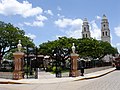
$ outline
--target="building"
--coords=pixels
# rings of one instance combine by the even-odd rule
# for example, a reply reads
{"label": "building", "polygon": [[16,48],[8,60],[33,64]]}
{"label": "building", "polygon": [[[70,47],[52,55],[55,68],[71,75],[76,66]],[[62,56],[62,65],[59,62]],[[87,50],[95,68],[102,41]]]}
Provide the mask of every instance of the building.
{"label": "building", "polygon": [[[101,39],[102,41],[111,43],[110,31],[109,27],[109,23],[107,18],[104,14],[101,21]],[[89,28],[89,24],[86,18],[83,20],[82,31],[82,38],[90,38],[91,36]]]}
{"label": "building", "polygon": [[86,17],[83,21],[82,30],[82,38],[90,38],[91,36],[89,29],[89,24],[87,20],[87,19]]}
{"label": "building", "polygon": [[107,17],[104,15],[103,15],[101,23],[101,40],[105,42],[106,41],[110,43],[111,43],[110,39],[110,35],[109,24]]}

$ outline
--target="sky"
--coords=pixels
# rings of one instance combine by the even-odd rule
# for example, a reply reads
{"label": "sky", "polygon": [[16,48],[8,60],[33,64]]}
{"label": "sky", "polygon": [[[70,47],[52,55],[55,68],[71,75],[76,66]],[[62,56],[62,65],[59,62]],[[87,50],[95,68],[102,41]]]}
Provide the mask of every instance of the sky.
{"label": "sky", "polygon": [[34,42],[36,45],[37,46],[42,43],[44,42],[51,41],[58,39],[58,37],[67,36],[65,37],[81,38],[82,25],[84,18],[87,18],[88,22],[89,22],[91,35],[92,37],[98,39],[96,40],[100,40],[101,38],[101,19],[104,13],[108,19],[109,23],[109,27],[111,35],[111,42],[112,46],[117,47],[120,52],[120,45],[120,0],[0,0],[0,20],[5,22],[7,23],[11,23],[15,26],[20,28],[20,29],[25,31],[26,36],[30,37]]}

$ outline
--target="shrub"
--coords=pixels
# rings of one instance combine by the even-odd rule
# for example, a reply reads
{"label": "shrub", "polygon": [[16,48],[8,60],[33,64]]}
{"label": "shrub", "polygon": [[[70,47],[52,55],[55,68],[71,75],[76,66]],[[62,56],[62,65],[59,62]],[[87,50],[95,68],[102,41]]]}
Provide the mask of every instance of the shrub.
{"label": "shrub", "polygon": [[51,70],[52,72],[52,66],[48,65],[46,71],[50,72]]}
{"label": "shrub", "polygon": [[56,69],[56,67],[55,65],[52,69],[53,73],[56,73],[58,71],[59,72],[63,71],[62,70],[62,68],[61,67],[57,67],[57,71]]}
{"label": "shrub", "polygon": [[53,73],[57,72],[56,71],[56,69],[55,65],[52,69]]}

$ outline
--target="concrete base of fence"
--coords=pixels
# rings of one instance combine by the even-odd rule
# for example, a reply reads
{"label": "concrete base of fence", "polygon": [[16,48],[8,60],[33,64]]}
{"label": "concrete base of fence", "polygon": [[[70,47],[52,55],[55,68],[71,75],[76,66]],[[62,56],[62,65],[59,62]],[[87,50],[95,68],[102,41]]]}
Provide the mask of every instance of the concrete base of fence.
{"label": "concrete base of fence", "polygon": [[13,79],[13,72],[0,72],[0,78],[11,79]]}

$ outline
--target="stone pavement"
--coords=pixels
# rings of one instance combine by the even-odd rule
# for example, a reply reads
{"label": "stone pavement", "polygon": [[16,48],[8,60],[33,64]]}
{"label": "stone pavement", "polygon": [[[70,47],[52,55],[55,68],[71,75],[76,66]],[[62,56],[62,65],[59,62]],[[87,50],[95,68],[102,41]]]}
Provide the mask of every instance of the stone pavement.
{"label": "stone pavement", "polygon": [[48,72],[42,72],[44,71],[40,72],[39,73],[39,77],[38,75],[39,79],[24,79],[18,80],[4,79],[0,78],[0,83],[11,84],[25,84],[40,83],[55,83],[64,82],[68,82],[80,80],[90,79],[99,77],[107,74],[115,70],[115,68],[111,68],[103,70],[90,73],[83,75],[85,76],[72,77],[68,77],[56,78],[55,75]]}

